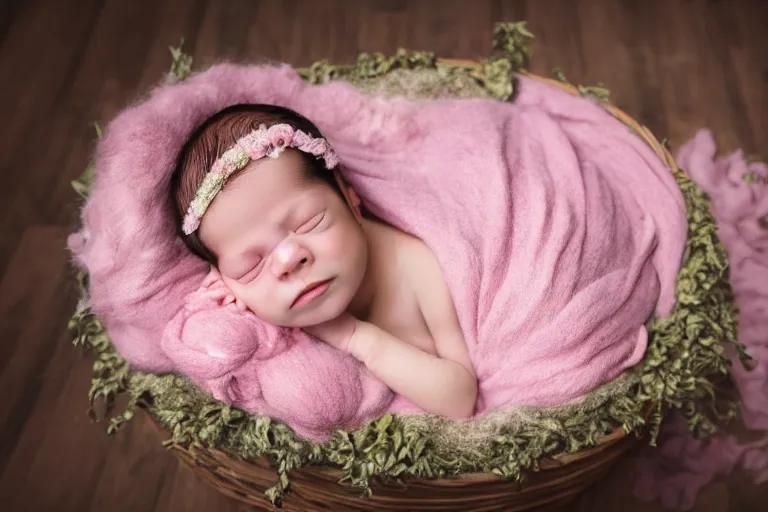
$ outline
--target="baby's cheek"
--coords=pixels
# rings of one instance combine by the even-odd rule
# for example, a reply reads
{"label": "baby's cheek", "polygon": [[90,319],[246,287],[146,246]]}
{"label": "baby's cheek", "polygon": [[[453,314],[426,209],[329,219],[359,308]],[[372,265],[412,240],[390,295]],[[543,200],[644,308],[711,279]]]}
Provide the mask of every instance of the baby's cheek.
{"label": "baby's cheek", "polygon": [[261,318],[268,321],[275,313],[276,309],[279,305],[279,301],[274,290],[270,291],[264,285],[254,285],[241,287],[238,294],[238,298],[244,302],[249,310]]}
{"label": "baby's cheek", "polygon": [[313,240],[313,245],[312,250],[318,263],[332,263],[336,261],[343,255],[344,249],[344,238],[342,230],[330,230]]}
{"label": "baby's cheek", "polygon": [[322,241],[322,247],[325,253],[335,261],[353,260],[362,243],[362,235],[356,224],[350,222],[346,222],[335,227],[327,232],[328,236]]}

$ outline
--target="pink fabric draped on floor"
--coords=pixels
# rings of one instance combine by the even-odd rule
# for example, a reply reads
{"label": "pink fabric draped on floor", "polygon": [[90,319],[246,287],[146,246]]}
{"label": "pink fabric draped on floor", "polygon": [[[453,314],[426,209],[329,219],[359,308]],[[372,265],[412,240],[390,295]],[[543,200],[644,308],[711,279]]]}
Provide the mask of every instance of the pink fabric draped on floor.
{"label": "pink fabric draped on floor", "polygon": [[632,462],[637,473],[636,494],[643,499],[659,499],[669,509],[690,510],[694,505],[698,491],[717,476],[726,474],[738,468],[752,470],[756,483],[768,482],[768,164],[746,161],[742,152],[738,150],[729,156],[716,158],[716,148],[712,133],[704,130],[680,148],[676,163],[710,196],[720,238],[728,253],[731,266],[731,281],[739,310],[738,337],[754,360],[754,368],[747,372],[734,354],[732,377],[741,396],[743,421],[746,427],[759,434],[758,440],[741,444],[732,435],[722,435],[706,440],[694,440],[680,416],[673,417],[664,425],[659,441],[660,449],[648,448]]}
{"label": "pink fabric draped on floor", "polygon": [[682,196],[670,171],[644,142],[594,102],[523,77],[513,105],[485,99],[420,102],[368,97],[342,81],[319,86],[307,85],[289,66],[237,66],[223,63],[177,84],[159,87],[144,101],[123,111],[108,127],[96,150],[96,184],[82,213],[83,230],[69,240],[76,259],[90,274],[90,305],[104,319],[115,346],[136,368],[184,373],[215,396],[255,413],[281,418],[305,436],[323,440],[336,428],[352,428],[386,411],[419,411],[400,397],[395,398],[357,362],[301,332],[267,326],[252,316],[201,302],[194,292],[208,269],[182,245],[170,215],[169,182],[179,150],[195,128],[215,112],[237,103],[267,103],[290,107],[315,122],[340,155],[344,178],[357,190],[369,212],[420,238],[434,251],[444,271],[479,380],[478,415],[505,404],[552,405],[574,400],[641,361],[647,345],[646,323],[652,315],[666,316],[674,305],[674,287],[683,252],[687,227]]}

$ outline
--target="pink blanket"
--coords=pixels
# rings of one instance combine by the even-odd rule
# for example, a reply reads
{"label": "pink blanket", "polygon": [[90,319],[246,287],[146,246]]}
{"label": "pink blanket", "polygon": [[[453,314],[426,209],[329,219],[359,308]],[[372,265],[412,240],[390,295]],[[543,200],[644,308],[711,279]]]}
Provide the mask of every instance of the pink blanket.
{"label": "pink blanket", "polygon": [[659,439],[660,450],[648,449],[633,461],[636,468],[636,495],[646,499],[660,499],[667,509],[692,510],[699,491],[714,478],[740,468],[753,472],[756,483],[768,482],[768,164],[755,162],[749,164],[740,150],[726,157],[716,158],[715,142],[710,131],[701,131],[681,148],[676,161],[711,198],[713,211],[718,227],[718,235],[727,250],[731,266],[731,281],[739,311],[738,337],[756,364],[752,371],[746,371],[734,355],[731,376],[741,395],[743,424],[755,434],[752,442],[741,442],[731,435],[723,435],[704,440],[694,440],[680,416],[666,422]]}
{"label": "pink blanket", "polygon": [[149,370],[183,372],[217,397],[254,412],[283,419],[304,435],[322,440],[336,427],[351,428],[386,411],[419,411],[400,397],[395,398],[358,363],[300,332],[266,326],[253,316],[201,303],[194,292],[207,270],[177,239],[169,214],[168,183],[179,149],[193,130],[209,116],[233,103],[270,103],[290,107],[314,121],[337,150],[345,169],[344,178],[356,188],[369,212],[422,239],[434,251],[444,271],[479,380],[479,415],[504,404],[552,405],[573,401],[642,360],[647,342],[646,321],[670,313],[687,230],[682,197],[669,170],[642,141],[595,103],[523,77],[515,104],[486,100],[442,100],[422,103],[366,97],[346,82],[309,86],[288,66],[264,67],[221,64],[178,84],[158,87],[148,99],[122,112],[108,127],[96,153],[97,182],[82,214],[84,229],[70,240],[77,260],[91,275],[90,304],[105,321],[114,344],[134,366]]}

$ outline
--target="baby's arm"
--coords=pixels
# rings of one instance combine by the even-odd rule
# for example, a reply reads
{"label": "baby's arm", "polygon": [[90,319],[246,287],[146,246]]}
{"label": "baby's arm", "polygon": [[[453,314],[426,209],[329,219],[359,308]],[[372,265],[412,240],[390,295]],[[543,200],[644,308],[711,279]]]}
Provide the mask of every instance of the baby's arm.
{"label": "baby's arm", "polygon": [[348,349],[355,357],[364,362],[369,369],[392,389],[427,411],[455,419],[465,418],[473,415],[478,393],[476,377],[449,288],[446,284],[439,264],[434,255],[426,245],[419,244],[412,247],[409,253],[409,274],[420,309],[434,340],[437,356],[424,352],[369,323],[359,322]]}
{"label": "baby's arm", "polygon": [[[368,367],[374,375],[395,391],[426,411],[453,419],[463,419],[473,416],[477,394],[477,381],[473,372],[454,360],[429,354],[405,342],[368,322],[357,321],[355,331],[349,343],[349,352]],[[441,341],[436,341],[439,353]]]}

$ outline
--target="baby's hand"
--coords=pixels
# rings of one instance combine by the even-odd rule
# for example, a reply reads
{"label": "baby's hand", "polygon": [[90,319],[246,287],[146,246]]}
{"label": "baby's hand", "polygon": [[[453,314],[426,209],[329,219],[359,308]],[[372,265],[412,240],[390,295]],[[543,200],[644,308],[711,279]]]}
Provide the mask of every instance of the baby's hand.
{"label": "baby's hand", "polygon": [[202,288],[207,288],[216,283],[219,282],[223,283],[223,279],[220,273],[215,267],[211,266],[211,268],[207,276],[205,277],[200,286]]}
{"label": "baby's hand", "polygon": [[349,343],[355,331],[358,320],[349,313],[345,312],[336,318],[313,326],[303,327],[304,330],[328,344],[347,353],[349,348]]}
{"label": "baby's hand", "polygon": [[236,297],[225,283],[221,275],[215,267],[212,267],[210,271],[201,284],[202,296],[217,301],[224,306],[234,303],[239,312],[244,312],[248,309],[243,301]]}

